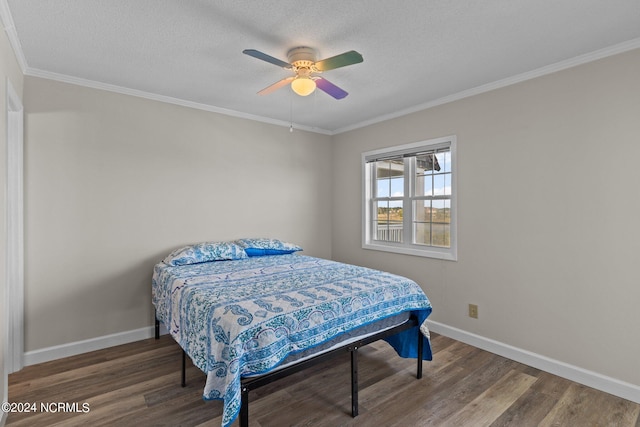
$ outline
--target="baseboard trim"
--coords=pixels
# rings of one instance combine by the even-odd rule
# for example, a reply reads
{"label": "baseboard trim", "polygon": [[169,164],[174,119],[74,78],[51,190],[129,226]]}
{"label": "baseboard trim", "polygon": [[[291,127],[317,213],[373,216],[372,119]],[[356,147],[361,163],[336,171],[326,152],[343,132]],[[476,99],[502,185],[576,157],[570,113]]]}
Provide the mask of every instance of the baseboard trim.
{"label": "baseboard trim", "polygon": [[430,330],[434,332],[490,352],[533,367],[587,386],[640,404],[640,386],[629,383],[591,371],[497,341],[434,321],[428,320],[427,323]]}
{"label": "baseboard trim", "polygon": [[[527,365],[628,400],[640,404],[640,386],[629,383],[572,365],[491,339],[434,321],[427,320],[428,328],[434,332]],[[154,328],[152,326],[138,329],[70,343],[27,352],[24,355],[24,365],[27,366],[76,355],[149,338],[154,336]],[[161,334],[167,334],[166,328],[161,324]]]}
{"label": "baseboard trim", "polygon": [[[24,365],[27,366],[46,362],[106,348],[150,338],[154,336],[154,327],[151,326],[138,329],[75,342],[49,347],[24,353]],[[166,333],[166,329],[161,326],[161,334]]]}

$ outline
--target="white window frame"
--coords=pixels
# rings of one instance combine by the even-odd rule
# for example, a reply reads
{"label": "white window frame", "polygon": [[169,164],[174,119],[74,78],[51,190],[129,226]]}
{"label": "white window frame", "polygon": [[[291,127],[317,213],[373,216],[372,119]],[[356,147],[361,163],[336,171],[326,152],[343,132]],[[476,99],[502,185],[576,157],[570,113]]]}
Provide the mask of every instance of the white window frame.
{"label": "white window frame", "polygon": [[[457,190],[456,185],[457,181],[456,150],[457,140],[455,135],[364,152],[361,157],[362,175],[362,248],[366,249],[455,261],[457,260]],[[374,191],[373,186],[371,168],[368,164],[373,158],[381,159],[401,155],[409,155],[448,146],[450,150],[451,162],[451,190],[450,207],[451,211],[450,238],[450,247],[439,247],[417,244],[413,243],[412,227],[407,226],[412,222],[413,214],[412,194],[408,189],[413,188],[415,174],[412,174],[405,179],[405,190],[403,198],[404,223],[405,237],[403,242],[390,242],[373,239],[373,215],[377,215],[372,200]]]}

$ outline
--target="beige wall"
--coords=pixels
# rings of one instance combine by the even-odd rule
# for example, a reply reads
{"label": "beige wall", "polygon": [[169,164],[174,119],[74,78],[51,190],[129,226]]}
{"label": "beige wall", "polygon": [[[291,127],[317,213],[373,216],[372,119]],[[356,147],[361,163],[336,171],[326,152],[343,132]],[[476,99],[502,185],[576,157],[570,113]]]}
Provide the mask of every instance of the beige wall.
{"label": "beige wall", "polygon": [[[7,182],[7,88],[7,80],[9,80],[19,96],[22,96],[23,77],[5,32],[0,30],[0,159],[1,170],[0,175],[0,301],[0,373],[0,385],[1,401],[6,401],[7,378],[4,374],[5,356],[5,340],[7,304],[5,297],[7,286],[6,267],[7,232],[6,228],[7,198],[6,188]],[[5,415],[0,413],[0,419]]]}
{"label": "beige wall", "polygon": [[192,242],[266,236],[279,238],[301,244],[305,254],[331,258],[331,137],[256,122],[28,76],[25,80],[26,140],[25,152],[26,314],[25,348],[29,351],[151,326],[153,315],[150,299],[150,280],[153,266],[175,247]]}
{"label": "beige wall", "polygon": [[[638,366],[640,319],[640,271],[637,266],[640,253],[640,167],[640,49],[546,76],[335,136],[333,158],[334,174],[333,259],[389,270],[412,277],[421,284],[433,302],[435,321],[640,386],[640,370]],[[454,134],[458,137],[458,262],[443,261],[371,251],[361,249],[361,182],[360,155],[364,151]],[[479,320],[467,317],[467,303],[479,304]]]}

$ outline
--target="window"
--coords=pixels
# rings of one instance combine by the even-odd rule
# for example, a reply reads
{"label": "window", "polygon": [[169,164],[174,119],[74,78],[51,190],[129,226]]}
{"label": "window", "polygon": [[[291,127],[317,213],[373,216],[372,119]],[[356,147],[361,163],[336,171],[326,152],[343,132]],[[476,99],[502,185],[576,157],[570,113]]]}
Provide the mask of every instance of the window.
{"label": "window", "polygon": [[456,245],[456,226],[455,157],[456,137],[452,136],[362,153],[363,184],[363,248],[451,260],[457,260]]}

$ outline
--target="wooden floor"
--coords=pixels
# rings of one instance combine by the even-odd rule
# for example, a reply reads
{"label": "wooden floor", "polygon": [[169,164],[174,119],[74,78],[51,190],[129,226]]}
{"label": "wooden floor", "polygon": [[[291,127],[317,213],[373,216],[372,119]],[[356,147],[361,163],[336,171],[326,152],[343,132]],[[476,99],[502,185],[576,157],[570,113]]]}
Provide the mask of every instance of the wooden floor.
{"label": "wooden floor", "polygon": [[[361,349],[359,358],[360,415],[354,419],[350,415],[349,354],[251,392],[250,397],[250,425],[258,427],[277,426],[519,426],[640,426],[640,405],[586,387],[444,337],[433,334],[434,362],[425,362],[424,378],[420,380],[415,379],[415,361],[399,358],[385,342],[378,342]],[[222,404],[218,401],[206,402],[201,399],[205,375],[189,363],[186,388],[180,387],[181,350],[167,335],[158,340],[150,339],[29,367],[9,376],[9,397],[11,402],[35,404],[36,413],[9,413],[7,426],[72,426],[76,425],[163,426],[219,426]],[[56,412],[43,412],[42,406]]]}

